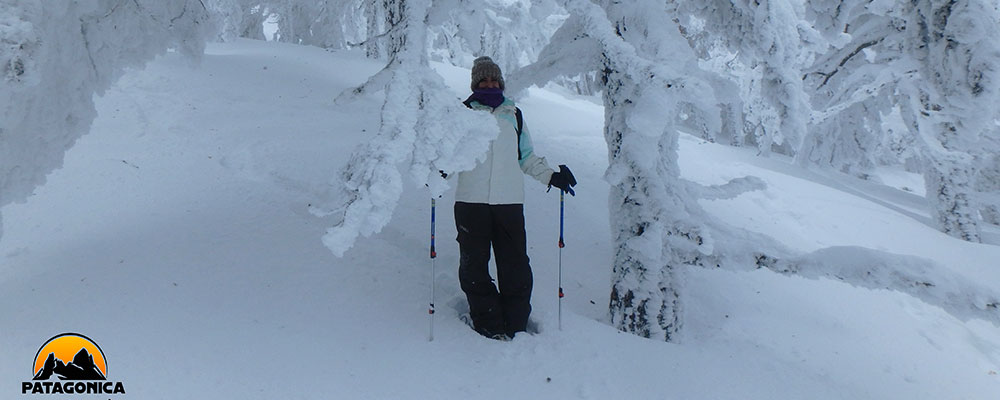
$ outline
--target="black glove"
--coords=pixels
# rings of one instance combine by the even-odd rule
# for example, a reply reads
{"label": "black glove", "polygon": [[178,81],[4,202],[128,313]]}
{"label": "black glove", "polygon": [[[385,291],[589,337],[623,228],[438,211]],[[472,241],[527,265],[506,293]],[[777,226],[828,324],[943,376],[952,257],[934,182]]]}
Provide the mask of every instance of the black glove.
{"label": "black glove", "polygon": [[559,171],[553,173],[548,184],[549,190],[554,186],[565,192],[575,196],[575,193],[571,187],[575,186],[577,182],[573,174],[566,165],[559,165]]}

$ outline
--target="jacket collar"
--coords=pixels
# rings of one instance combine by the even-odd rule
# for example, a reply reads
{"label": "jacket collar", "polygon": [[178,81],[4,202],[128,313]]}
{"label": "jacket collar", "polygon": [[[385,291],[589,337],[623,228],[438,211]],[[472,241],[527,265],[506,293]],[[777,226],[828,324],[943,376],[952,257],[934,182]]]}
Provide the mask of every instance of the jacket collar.
{"label": "jacket collar", "polygon": [[[495,111],[491,107],[482,104],[470,98],[463,102],[464,105],[470,109],[479,110]],[[496,108],[497,110],[502,109],[512,109],[516,105],[513,101],[508,98],[505,98],[502,104]]]}

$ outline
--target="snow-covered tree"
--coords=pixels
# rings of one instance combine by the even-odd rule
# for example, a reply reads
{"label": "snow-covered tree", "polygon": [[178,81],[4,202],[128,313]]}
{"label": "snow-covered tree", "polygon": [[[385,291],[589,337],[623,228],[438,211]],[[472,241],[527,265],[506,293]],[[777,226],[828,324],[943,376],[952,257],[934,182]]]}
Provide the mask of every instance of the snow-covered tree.
{"label": "snow-covered tree", "polygon": [[[721,101],[686,102],[713,92],[711,79],[692,79],[705,75],[694,67],[695,53],[682,45],[687,42],[677,34],[678,26],[670,23],[662,4],[647,2],[626,5],[620,2],[575,0],[566,2],[571,15],[536,62],[509,79],[522,86],[551,80],[559,74],[575,75],[597,67],[602,79],[605,108],[605,135],[609,148],[609,167],[605,179],[612,185],[609,201],[615,246],[610,312],[615,327],[647,337],[671,340],[683,324],[681,317],[683,282],[681,271],[688,266],[717,267],[732,269],[767,268],[776,272],[841,280],[862,287],[889,287],[940,305],[962,318],[979,317],[998,322],[998,297],[987,288],[953,277],[930,263],[918,271],[907,268],[926,262],[896,261],[895,256],[881,252],[852,249],[832,249],[799,256],[763,236],[733,228],[707,215],[696,202],[700,198],[726,198],[763,187],[763,182],[749,177],[718,187],[703,187],[680,179],[677,163],[677,128],[684,126],[691,110],[706,121],[719,116],[718,108],[707,106]],[[713,124],[713,129],[721,129],[721,124]],[[980,293],[970,297],[961,293]],[[839,265],[847,257],[847,265]]]}
{"label": "snow-covered tree", "polygon": [[646,337],[670,340],[681,327],[680,283],[676,273],[685,265],[697,264],[712,256],[712,240],[702,222],[704,215],[696,201],[699,196],[689,183],[681,180],[677,159],[678,124],[685,120],[681,115],[706,121],[705,129],[719,130],[717,102],[704,94],[713,92],[710,83],[696,78],[705,74],[697,68],[695,56],[669,17],[663,4],[642,1],[641,5],[602,1],[599,5],[583,0],[566,3],[571,16],[555,35],[537,62],[512,77],[510,81],[522,86],[549,81],[560,75],[573,75],[597,69],[602,83],[605,108],[605,138],[608,144],[609,164],[606,179],[611,186],[609,202],[615,246],[610,311],[614,327]]}
{"label": "snow-covered tree", "polygon": [[[750,142],[756,144],[762,155],[774,151],[793,156],[805,133],[810,109],[807,96],[802,86],[801,69],[811,62],[814,52],[822,49],[825,43],[813,29],[800,16],[801,12],[794,2],[786,0],[669,0],[669,11],[702,59],[727,58],[727,62],[717,62],[715,70],[721,74],[729,75],[738,84],[739,92],[729,95],[740,99],[723,100],[728,106],[724,110],[728,128],[727,136],[731,136],[736,125],[742,125],[743,135]],[[736,111],[731,105],[742,105],[742,124],[734,123]]]}
{"label": "snow-covered tree", "polygon": [[996,152],[995,140],[984,140],[985,137],[996,137],[1000,98],[1000,42],[994,39],[1000,36],[1000,14],[995,3],[984,0],[953,1],[935,0],[921,0],[904,3],[904,7],[888,11],[905,22],[899,45],[910,59],[914,73],[900,83],[899,94],[903,117],[907,124],[922,140],[924,147],[924,174],[927,197],[939,228],[947,234],[969,241],[980,241],[978,208],[974,198],[977,159]]}
{"label": "snow-covered tree", "polygon": [[938,228],[950,235],[966,240],[979,241],[979,209],[989,211],[989,205],[980,205],[976,195],[976,180],[987,182],[990,177],[977,171],[997,148],[996,143],[998,111],[995,105],[1000,97],[1000,80],[997,69],[1000,64],[1000,43],[992,39],[1000,30],[1000,15],[995,4],[984,1],[899,1],[839,3],[834,11],[815,8],[817,25],[832,27],[826,32],[843,31],[841,44],[819,61],[807,78],[817,89],[813,98],[818,111],[814,118],[816,130],[803,147],[802,157],[816,163],[833,165],[842,170],[864,170],[878,158],[877,144],[886,142],[881,131],[882,119],[897,107],[912,139],[888,138],[893,141],[915,145],[925,182],[928,203]]}
{"label": "snow-covered tree", "polygon": [[[684,191],[677,164],[677,132],[672,118],[661,118],[679,114],[677,98],[695,98],[686,93],[669,93],[690,90],[678,69],[657,68],[655,62],[665,60],[667,53],[676,58],[685,53],[658,48],[671,43],[648,38],[679,37],[676,27],[664,20],[665,10],[655,8],[626,10],[607,1],[604,5],[607,17],[600,15],[597,7],[573,7],[586,25],[585,31],[601,43],[603,95],[606,112],[605,137],[609,147],[609,167],[606,177],[612,188],[609,202],[616,247],[610,305],[613,326],[646,337],[668,340],[681,328],[677,269],[690,262],[703,242],[698,221],[691,219],[687,211],[697,207],[692,196]],[[635,54],[637,47],[656,57],[650,61]]]}
{"label": "snow-covered tree", "polygon": [[[1000,225],[1000,155],[995,153],[991,156],[987,155],[982,162],[982,166],[977,168],[978,174],[976,184],[976,188],[978,196],[980,213],[985,222],[995,225]],[[1000,136],[996,139],[1000,140]]]}
{"label": "snow-covered tree", "polygon": [[[533,62],[538,53],[565,18],[562,8],[553,0],[436,0],[428,4],[427,38],[432,59],[450,62],[455,65],[470,66],[475,56],[486,55],[494,57],[506,71]],[[278,28],[276,39],[283,42],[331,48],[363,47],[370,58],[386,59],[391,53],[387,43],[393,30],[400,26],[401,14],[390,6],[395,3],[379,0],[329,0],[313,1],[291,0],[213,0],[226,22],[227,31],[241,31],[244,37],[258,38],[258,32],[245,26],[272,15],[276,17]],[[242,14],[233,10],[242,8]]]}
{"label": "snow-covered tree", "polygon": [[[995,140],[986,140],[997,135],[997,102],[1000,89],[997,68],[1000,63],[1000,45],[993,39],[1000,31],[1000,19],[996,5],[985,1],[887,1],[873,2],[816,1],[808,3],[809,17],[831,44],[831,50],[821,56],[806,75],[807,86],[813,88],[812,99],[815,110],[810,132],[798,154],[799,162],[832,166],[843,171],[863,175],[885,154],[882,145],[914,145],[917,149],[895,152],[921,160],[928,202],[935,220],[942,231],[965,240],[979,241],[980,209],[988,218],[991,206],[976,199],[976,186],[988,185],[989,175],[977,171],[997,148]],[[882,132],[884,118],[898,110],[910,137],[902,137],[899,132]]]}
{"label": "snow-covered tree", "polygon": [[809,67],[803,77],[806,87],[810,91],[813,110],[809,131],[798,151],[797,160],[800,164],[832,167],[843,172],[864,177],[877,163],[887,132],[883,132],[883,115],[890,114],[895,106],[894,94],[897,82],[905,75],[907,69],[900,51],[883,45],[887,36],[897,35],[898,21],[883,14],[876,6],[864,1],[814,1],[806,4],[806,16],[830,45],[829,50],[819,55],[813,65]]}
{"label": "snow-covered tree", "polygon": [[426,36],[428,11],[427,3],[423,1],[389,0],[381,4],[387,8],[376,14],[386,17],[385,26],[394,27],[387,32],[388,65],[361,86],[342,95],[340,101],[379,91],[385,91],[385,101],[382,108],[382,121],[378,134],[355,149],[349,162],[331,184],[330,198],[322,199],[322,206],[312,209],[313,213],[321,216],[334,214],[338,221],[323,238],[324,244],[336,254],[341,255],[352,246],[359,235],[367,236],[378,232],[389,222],[403,189],[403,178],[399,167],[405,164],[415,185],[430,187],[430,196],[439,197],[448,187],[437,171],[461,171],[473,168],[477,160],[484,157],[490,141],[498,135],[498,127],[491,116],[467,109],[445,84],[443,80],[429,65]]}
{"label": "snow-covered tree", "polygon": [[357,10],[361,7],[360,1],[331,0],[311,1],[280,0],[266,2],[269,13],[277,17],[277,40],[289,43],[314,46],[330,49],[343,48],[350,40],[357,40],[365,26]]}
{"label": "snow-covered tree", "polygon": [[230,40],[241,37],[259,40],[266,40],[263,25],[269,14],[267,9],[262,5],[260,0],[206,0],[205,3],[215,20],[219,30],[218,36],[222,40]]}
{"label": "snow-covered tree", "polygon": [[[406,34],[402,32],[404,26],[402,25],[404,16],[400,7],[405,7],[404,3],[392,0],[385,1],[381,0],[365,0],[362,5],[365,19],[367,23],[366,39],[363,43],[367,56],[371,58],[384,59],[391,56],[396,58],[400,39],[406,38]],[[425,32],[420,37],[426,37]]]}
{"label": "snow-covered tree", "polygon": [[435,0],[428,21],[432,55],[437,59],[461,66],[471,66],[474,58],[481,55],[489,56],[496,60],[504,71],[511,71],[535,61],[540,50],[547,44],[550,37],[565,19],[562,8],[553,0],[517,0],[509,1],[487,0],[474,1],[462,0]]}
{"label": "snow-covered tree", "polygon": [[65,152],[79,137],[87,132],[96,115],[92,96],[100,95],[130,67],[140,67],[157,55],[171,48],[193,55],[201,55],[206,38],[214,34],[205,5],[200,0],[96,0],[76,1],[0,0],[0,138],[0,206],[25,200],[35,187],[44,183],[47,174],[61,166]]}

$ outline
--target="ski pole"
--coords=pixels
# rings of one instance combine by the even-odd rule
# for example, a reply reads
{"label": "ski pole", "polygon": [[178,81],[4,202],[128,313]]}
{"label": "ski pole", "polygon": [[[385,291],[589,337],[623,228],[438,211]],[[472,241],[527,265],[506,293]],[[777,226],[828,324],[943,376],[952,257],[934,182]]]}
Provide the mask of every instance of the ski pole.
{"label": "ski pole", "polygon": [[430,254],[432,271],[431,278],[431,290],[429,308],[428,312],[430,320],[430,326],[429,341],[433,341],[434,333],[434,322],[435,304],[434,306],[436,279],[435,281],[436,271],[435,261],[436,257],[435,242],[435,227],[436,201],[432,196],[431,203],[431,231]]}
{"label": "ski pole", "polygon": [[562,299],[564,298],[564,294],[562,286],[562,250],[565,246],[563,235],[564,227],[564,199],[565,191],[560,190],[560,228],[558,245],[559,249],[558,276],[558,324],[559,330],[562,330]]}

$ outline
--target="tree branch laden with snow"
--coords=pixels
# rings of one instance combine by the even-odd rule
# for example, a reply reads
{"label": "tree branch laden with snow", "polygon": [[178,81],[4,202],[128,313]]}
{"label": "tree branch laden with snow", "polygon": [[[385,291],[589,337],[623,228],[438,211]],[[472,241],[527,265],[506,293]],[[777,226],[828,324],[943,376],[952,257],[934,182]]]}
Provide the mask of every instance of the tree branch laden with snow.
{"label": "tree branch laden with snow", "polygon": [[478,160],[484,159],[491,140],[497,136],[499,129],[493,117],[467,109],[446,85],[441,77],[430,68],[426,48],[426,30],[427,4],[420,1],[393,0],[385,3],[396,11],[382,15],[401,15],[398,32],[389,39],[391,56],[387,66],[364,85],[349,92],[348,96],[356,96],[373,91],[380,87],[385,91],[385,101],[382,108],[380,130],[374,138],[355,149],[348,163],[331,185],[336,194],[325,201],[327,210],[314,209],[316,215],[338,214],[340,221],[323,236],[323,243],[338,257],[352,247],[359,236],[369,236],[380,231],[390,220],[403,190],[403,175],[400,169],[404,165],[415,185],[430,187],[429,196],[438,197],[449,187],[438,171],[457,172],[472,169]]}
{"label": "tree branch laden with snow", "polygon": [[927,259],[888,253],[861,247],[846,246],[826,248],[778,262],[767,263],[769,268],[779,273],[796,275],[814,279],[823,278],[838,280],[855,286],[876,290],[891,290],[908,294],[929,304],[940,307],[960,320],[979,319],[1000,326],[1000,298],[994,289],[962,277],[942,266]]}
{"label": "tree branch laden with snow", "polygon": [[25,200],[35,188],[45,182],[47,174],[61,167],[65,152],[87,131],[96,115],[92,96],[102,94],[129,68],[137,68],[171,48],[195,56],[201,55],[207,38],[214,34],[206,7],[198,0],[96,0],[80,1],[0,0],[0,146],[0,206]]}
{"label": "tree branch laden with snow", "polygon": [[1000,131],[996,124],[1000,111],[996,106],[1000,100],[1000,44],[994,39],[1000,35],[1000,12],[994,4],[981,0],[960,1],[922,0],[913,2],[897,11],[907,23],[901,44],[916,65],[916,74],[900,88],[905,119],[924,144],[924,173],[927,197],[939,228],[945,233],[965,240],[978,242],[980,238],[978,207],[974,199],[974,178],[977,173],[975,160],[998,150],[987,146],[996,142],[983,139],[997,136]]}

